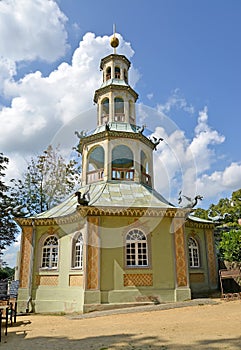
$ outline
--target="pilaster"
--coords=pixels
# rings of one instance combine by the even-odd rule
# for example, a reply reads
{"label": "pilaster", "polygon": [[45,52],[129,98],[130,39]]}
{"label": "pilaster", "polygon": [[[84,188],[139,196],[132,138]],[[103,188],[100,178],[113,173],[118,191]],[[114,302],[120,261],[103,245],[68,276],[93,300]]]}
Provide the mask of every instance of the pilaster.
{"label": "pilaster", "polygon": [[208,261],[208,268],[209,278],[211,286],[216,287],[217,285],[217,275],[216,266],[215,251],[214,238],[213,231],[210,229],[209,228],[206,232],[206,238]]}
{"label": "pilaster", "polygon": [[174,235],[174,239],[175,261],[176,283],[176,301],[191,299],[191,291],[189,287],[188,269],[186,253],[186,246],[184,230],[184,225],[185,223],[184,218],[173,218]]}
{"label": "pilaster", "polygon": [[33,231],[33,227],[31,226],[24,226],[22,230],[21,245],[21,261],[19,279],[20,277],[20,288],[29,288],[30,277],[31,269],[31,263],[32,249],[33,249],[32,245]]}
{"label": "pilaster", "polygon": [[100,273],[99,268],[100,270],[100,249],[99,244],[100,246],[99,237],[99,226],[98,228],[99,222],[98,217],[88,217],[87,240],[87,267],[86,265],[87,270],[86,272],[87,278],[86,289],[89,290],[98,290],[100,285],[100,279],[99,277]]}

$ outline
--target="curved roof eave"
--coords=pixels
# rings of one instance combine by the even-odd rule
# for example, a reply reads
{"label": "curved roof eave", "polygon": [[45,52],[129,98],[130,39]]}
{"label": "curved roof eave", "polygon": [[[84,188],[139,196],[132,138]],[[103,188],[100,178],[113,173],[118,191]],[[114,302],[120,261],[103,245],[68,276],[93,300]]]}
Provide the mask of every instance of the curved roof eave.
{"label": "curved roof eave", "polygon": [[[78,191],[82,195],[88,192],[90,200],[86,208],[114,208],[118,210],[135,210],[145,208],[147,210],[151,209],[156,210],[181,209],[176,207],[169,202],[160,194],[153,189],[139,183],[124,181],[112,181],[108,182],[100,182],[81,187]],[[77,214],[79,218],[79,207],[84,209],[85,207],[78,204],[77,196],[73,194],[61,203],[46,211],[31,217],[21,218],[16,218],[16,222],[21,225],[28,224],[39,221],[44,222],[51,220],[58,222],[62,221],[64,222],[71,221],[71,217],[74,218]]]}

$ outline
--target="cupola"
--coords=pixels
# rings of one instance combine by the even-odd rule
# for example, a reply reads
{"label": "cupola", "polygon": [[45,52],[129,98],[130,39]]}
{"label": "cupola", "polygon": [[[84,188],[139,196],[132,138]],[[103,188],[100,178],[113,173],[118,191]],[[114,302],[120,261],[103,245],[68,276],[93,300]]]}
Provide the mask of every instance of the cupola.
{"label": "cupola", "polygon": [[113,53],[103,58],[100,63],[100,68],[103,73],[103,80],[100,88],[95,91],[94,97],[94,101],[97,105],[97,127],[93,133],[80,139],[79,150],[82,155],[82,185],[89,185],[103,181],[136,183],[143,184],[149,187],[153,188],[153,155],[152,153],[155,148],[155,144],[143,134],[144,126],[141,127],[136,125],[136,103],[138,95],[129,84],[129,70],[131,63],[124,55],[120,55],[115,52],[119,42],[118,38],[114,35],[111,40],[111,45],[114,49]]}
{"label": "cupola", "polygon": [[98,109],[97,125],[99,126],[109,122],[118,122],[129,123],[135,125],[136,123],[135,103],[139,95],[130,87],[128,75],[129,75],[130,61],[123,55],[116,54],[116,47],[118,46],[119,42],[118,38],[114,35],[111,40],[111,45],[114,49],[114,53],[109,55],[101,60],[100,67],[101,71],[103,71],[103,81],[101,86],[95,93],[94,98],[94,102],[97,103]]}

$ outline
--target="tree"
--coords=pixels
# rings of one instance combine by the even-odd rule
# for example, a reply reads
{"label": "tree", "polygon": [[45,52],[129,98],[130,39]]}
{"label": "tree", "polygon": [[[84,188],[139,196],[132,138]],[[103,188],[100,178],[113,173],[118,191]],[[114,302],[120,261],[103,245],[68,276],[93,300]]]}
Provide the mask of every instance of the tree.
{"label": "tree", "polygon": [[43,154],[31,159],[25,172],[22,179],[18,180],[13,180],[14,188],[12,192],[12,197],[16,199],[16,208],[20,208],[18,215],[34,215],[49,209],[63,201],[68,195],[74,191],[79,181],[79,170],[77,166],[77,162],[74,160],[70,160],[67,164],[61,155],[58,146],[55,150],[51,145],[43,152]]}
{"label": "tree", "polygon": [[[239,223],[238,220],[241,219],[241,189],[233,192],[231,198],[221,198],[217,204],[211,204],[207,210],[201,209],[197,209],[195,212],[195,216],[205,219],[217,218],[216,223],[220,223],[220,225],[226,224],[224,226],[235,227],[239,227]],[[219,216],[220,220],[217,220]]]}
{"label": "tree", "polygon": [[230,198],[221,198],[217,204],[211,204],[208,210],[200,209],[195,210],[195,216],[206,219],[212,219],[216,223],[215,234],[216,243],[219,253],[220,258],[231,262],[236,261],[241,262],[241,229],[240,225],[241,213],[241,189],[233,192]]}
{"label": "tree", "polygon": [[227,232],[222,232],[221,235],[221,239],[219,243],[220,253],[221,257],[225,260],[231,262],[241,262],[241,230],[238,230],[234,229]]}
{"label": "tree", "polygon": [[7,247],[5,246],[10,246],[15,240],[15,236],[18,232],[17,226],[13,220],[13,214],[14,216],[11,197],[9,194],[10,187],[5,184],[3,180],[5,176],[5,170],[7,169],[7,165],[10,160],[1,153],[0,154],[0,252]]}
{"label": "tree", "polygon": [[1,268],[0,269],[0,279],[5,279],[10,278],[14,276],[15,270],[16,269],[12,268],[5,266],[7,267]]}
{"label": "tree", "polygon": [[208,212],[204,209],[200,208],[196,208],[198,209],[195,209],[195,213],[194,215],[200,218],[205,219],[207,220],[208,218]]}

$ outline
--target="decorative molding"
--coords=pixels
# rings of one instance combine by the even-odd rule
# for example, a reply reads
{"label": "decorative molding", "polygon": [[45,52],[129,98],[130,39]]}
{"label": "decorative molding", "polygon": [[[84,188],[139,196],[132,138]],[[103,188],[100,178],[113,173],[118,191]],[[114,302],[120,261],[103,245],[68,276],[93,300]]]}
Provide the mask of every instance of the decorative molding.
{"label": "decorative molding", "polygon": [[83,284],[83,275],[69,275],[69,285],[70,287],[77,286],[81,286],[82,288]]}
{"label": "decorative molding", "polygon": [[21,239],[21,255],[20,276],[20,288],[28,288],[29,281],[30,267],[31,262],[32,244],[33,227],[31,226],[25,226],[23,229]]}
{"label": "decorative molding", "polygon": [[214,286],[217,282],[217,279],[216,264],[214,249],[214,242],[213,231],[211,230],[207,230],[206,233],[207,243],[208,261],[209,273],[210,281]]}
{"label": "decorative molding", "polygon": [[123,283],[125,287],[130,286],[152,286],[153,284],[153,275],[151,274],[124,274],[123,277]]}
{"label": "decorative molding", "polygon": [[84,147],[92,143],[97,144],[101,141],[105,141],[106,139],[110,140],[113,139],[122,138],[139,140],[154,150],[155,146],[151,140],[150,140],[142,134],[137,132],[129,132],[123,131],[111,130],[107,131],[105,130],[98,133],[90,135],[85,137],[80,140],[80,151],[82,151]]}
{"label": "decorative molding", "polygon": [[58,286],[58,275],[36,275],[35,282],[37,286]]}
{"label": "decorative molding", "polygon": [[127,64],[128,70],[130,66],[131,64],[131,63],[124,55],[120,55],[114,54],[113,53],[101,59],[100,68],[102,71],[103,69],[104,64],[105,64],[111,61],[112,60],[124,61]]}
{"label": "decorative molding", "polygon": [[137,217],[150,216],[157,217],[184,218],[186,214],[186,210],[177,208],[140,208],[110,207],[94,207],[88,206],[90,207],[77,206],[81,216],[118,216]]}
{"label": "decorative molding", "polygon": [[[87,216],[118,216],[141,217],[145,216],[154,217],[184,218],[185,218],[190,211],[189,209],[172,207],[174,208],[142,208],[134,207],[136,208],[116,207],[99,207],[85,206],[77,205],[74,213],[70,215],[52,218],[40,218],[36,217],[28,218],[15,218],[15,220],[19,225],[21,227],[26,226],[30,226],[34,222],[35,226],[41,226],[60,225],[72,223],[75,223]],[[185,226],[191,228],[200,228],[213,229],[216,225],[212,223],[203,223],[193,222],[187,219],[185,221]]]}
{"label": "decorative molding", "polygon": [[115,84],[114,82],[111,84],[109,84],[105,86],[101,87],[95,91],[94,100],[95,103],[97,103],[100,96],[107,93],[111,91],[116,91],[118,90],[127,91],[134,97],[135,101],[135,103],[138,98],[138,94],[128,85],[121,85]]}
{"label": "decorative molding", "polygon": [[190,273],[189,278],[191,283],[204,283],[205,281],[205,277],[204,273]]}
{"label": "decorative molding", "polygon": [[174,221],[174,234],[175,250],[176,272],[176,279],[177,287],[184,287],[188,285],[187,272],[187,265],[185,247],[185,240],[184,231],[183,227],[184,223],[182,219],[177,219],[175,220]]}
{"label": "decorative molding", "polygon": [[187,219],[185,223],[185,226],[191,228],[205,228],[214,229],[215,225],[215,224],[210,222],[210,223],[199,222],[195,222],[188,219]]}
{"label": "decorative molding", "polygon": [[87,289],[91,290],[95,290],[99,288],[99,257],[100,253],[99,244],[99,222],[98,218],[93,217],[89,217],[91,218],[88,218],[88,233],[87,254]]}
{"label": "decorative molding", "polygon": [[[32,225],[33,221],[35,226],[43,226],[60,225],[79,222],[78,221],[86,215],[83,211],[82,214],[84,215],[80,215],[80,211],[76,210],[74,213],[66,216],[57,217],[53,218],[41,218],[37,217],[25,218],[15,218],[14,220],[18,223],[20,227]],[[76,207],[77,209],[77,204]]]}

